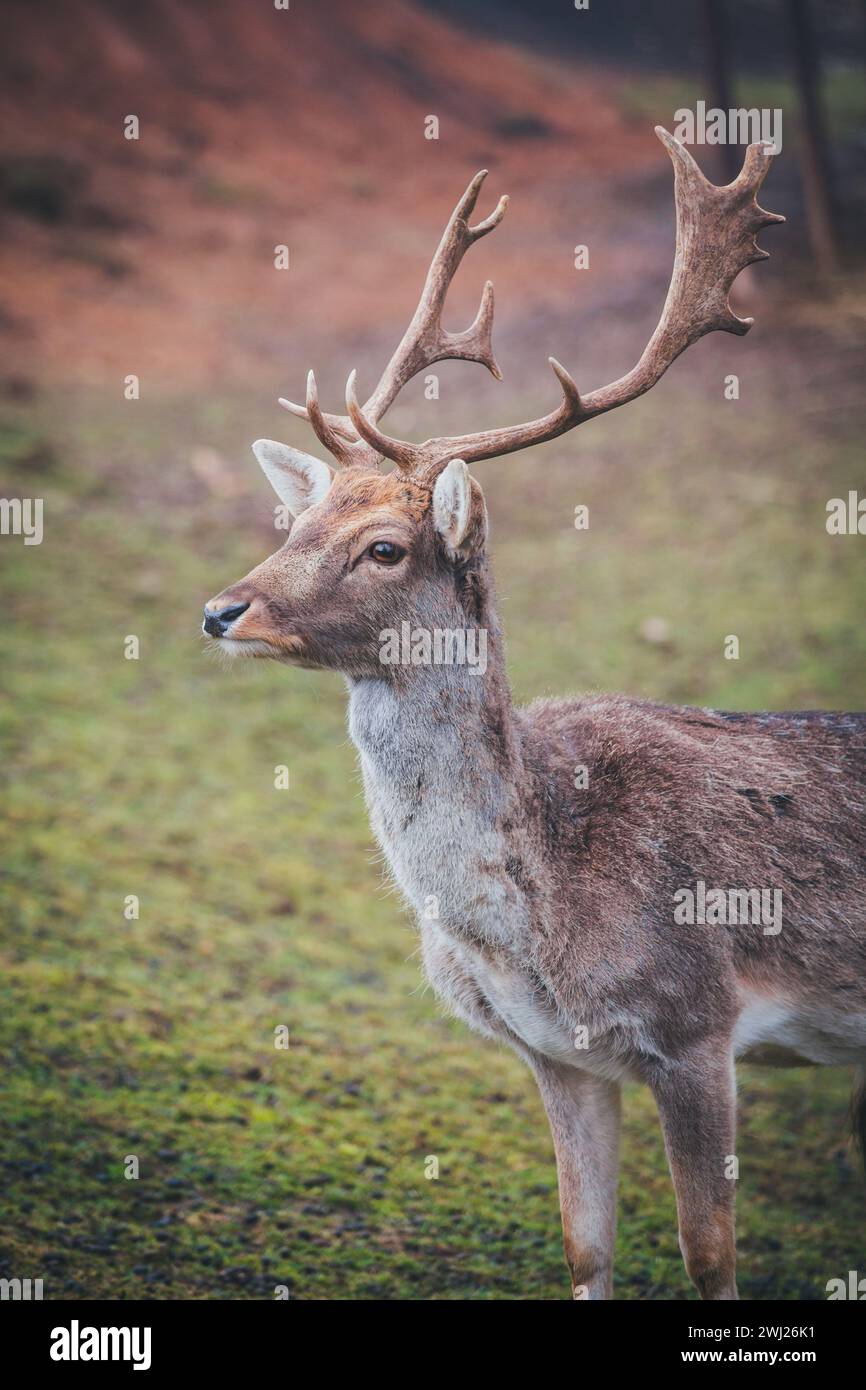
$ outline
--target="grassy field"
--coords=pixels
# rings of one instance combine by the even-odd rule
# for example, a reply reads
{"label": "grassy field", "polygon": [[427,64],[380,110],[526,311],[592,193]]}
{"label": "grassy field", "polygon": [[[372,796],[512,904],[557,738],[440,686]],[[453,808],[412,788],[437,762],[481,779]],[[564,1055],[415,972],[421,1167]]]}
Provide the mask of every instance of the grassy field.
{"label": "grassy field", "polygon": [[[63,397],[11,410],[3,438],[8,494],[45,497],[45,542],[0,539],[4,591],[2,742],[6,784],[3,970],[3,1274],[44,1278],[46,1298],[268,1298],[284,1283],[294,1298],[543,1299],[566,1297],[551,1143],[533,1083],[518,1061],[443,1018],[421,980],[414,931],[373,855],[338,679],[257,664],[226,671],[208,657],[197,633],[202,602],[275,548],[270,496],[247,451],[256,403],[176,400],[107,409],[104,399]],[[866,656],[862,538],[826,536],[824,502],[855,485],[862,451],[853,426],[805,423],[768,389],[737,405],[694,397],[685,378],[546,456],[478,468],[487,489],[516,697],[599,688],[728,707],[862,707]],[[846,1074],[741,1070],[740,1287],[744,1298],[824,1298],[825,1281],[866,1263],[863,1178],[846,1150]],[[619,1298],[689,1298],[657,1121],[647,1093],[627,1090],[616,1291]],[[231,467],[205,487],[189,464],[200,443],[224,447]],[[574,531],[575,504],[590,504],[590,531]],[[740,636],[740,661],[722,657],[728,633]],[[124,659],[124,637],[139,637],[139,660]],[[275,766],[289,767],[290,788],[275,790]],[[141,900],[138,920],[123,916],[129,894]],[[140,1178],[123,1177],[127,1156],[138,1156]],[[427,1156],[439,1158],[439,1180],[425,1179]],[[289,1029],[289,1049],[274,1047],[277,1027]]]}

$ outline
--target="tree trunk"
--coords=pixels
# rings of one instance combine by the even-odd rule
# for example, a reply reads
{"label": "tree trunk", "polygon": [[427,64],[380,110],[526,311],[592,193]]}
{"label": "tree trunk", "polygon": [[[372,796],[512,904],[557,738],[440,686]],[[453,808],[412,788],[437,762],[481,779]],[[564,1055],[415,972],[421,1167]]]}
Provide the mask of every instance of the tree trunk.
{"label": "tree trunk", "polygon": [[[703,0],[702,9],[706,70],[711,106],[727,112],[734,107],[733,88],[730,72],[729,32],[724,0]],[[728,142],[717,147],[717,157],[724,177],[729,183],[737,177],[740,166],[735,148]]]}
{"label": "tree trunk", "polygon": [[835,274],[839,267],[838,250],[834,224],[830,169],[827,157],[828,143],[820,90],[820,59],[815,32],[807,0],[788,0],[795,71],[800,105],[799,148],[809,236],[818,274],[827,277]]}

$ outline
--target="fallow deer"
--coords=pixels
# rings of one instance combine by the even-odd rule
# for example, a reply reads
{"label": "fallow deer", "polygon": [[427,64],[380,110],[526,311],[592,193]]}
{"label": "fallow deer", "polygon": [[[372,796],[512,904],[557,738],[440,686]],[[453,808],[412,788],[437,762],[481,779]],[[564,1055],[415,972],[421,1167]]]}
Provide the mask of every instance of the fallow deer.
{"label": "fallow deer", "polygon": [[[466,251],[501,223],[506,197],[486,219],[469,224],[486,172],[475,175],[449,220],[409,327],[368,401],[361,407],[351,373],[345,416],[324,413],[310,372],[305,406],[280,403],[308,423],[342,470],[268,439],[252,445],[260,465],[295,520],[283,547],[205,606],[204,630],[228,653],[341,672],[348,683],[350,732],[358,750],[371,823],[398,886],[418,914],[425,971],[438,994],[472,1029],[509,1044],[533,1070],[550,1121],[557,1162],[565,1251],[575,1298],[611,1296],[617,1178],[620,1084],[627,1078],[647,1083],[657,1101],[677,1202],[680,1244],[688,1274],[704,1299],[736,1298],[734,1220],[735,1060],[862,1065],[866,1057],[866,928],[864,918],[866,716],[816,712],[747,714],[664,706],[618,696],[546,700],[518,709],[511,702],[487,549],[486,503],[466,464],[543,443],[648,391],[683,350],[712,330],[744,335],[753,321],[735,316],[727,297],[738,272],[767,255],[754,242],[758,229],[785,219],[760,209],[755,198],[771,164],[772,145],[751,144],[737,180],[722,188],[709,183],[680,142],[658,127],[675,172],[676,254],[670,287],[658,325],[636,366],[618,381],[582,396],[564,367],[550,359],[563,393],[558,409],[532,422],[415,444],[383,434],[379,422],[407,380],[440,359],[481,363],[500,378],[491,343],[493,296],[489,281],[472,327],[454,334],[441,326],[446,291]],[[382,637],[406,623],[415,632],[479,630],[487,635],[486,669],[426,660],[384,663]],[[783,921],[734,925],[717,901],[759,889],[783,894]],[[674,905],[709,884],[717,909],[685,922]],[[855,1119],[866,1130],[863,1089],[855,1096]]]}

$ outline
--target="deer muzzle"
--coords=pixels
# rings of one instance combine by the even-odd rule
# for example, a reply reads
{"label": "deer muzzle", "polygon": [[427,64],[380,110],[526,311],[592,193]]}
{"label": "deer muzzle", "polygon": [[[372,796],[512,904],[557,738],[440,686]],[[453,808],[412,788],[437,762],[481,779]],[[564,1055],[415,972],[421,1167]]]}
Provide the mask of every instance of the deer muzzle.
{"label": "deer muzzle", "polygon": [[221,607],[212,607],[206,604],[204,610],[203,631],[212,637],[219,638],[226,636],[229,632],[233,624],[250,606],[248,602],[243,602]]}

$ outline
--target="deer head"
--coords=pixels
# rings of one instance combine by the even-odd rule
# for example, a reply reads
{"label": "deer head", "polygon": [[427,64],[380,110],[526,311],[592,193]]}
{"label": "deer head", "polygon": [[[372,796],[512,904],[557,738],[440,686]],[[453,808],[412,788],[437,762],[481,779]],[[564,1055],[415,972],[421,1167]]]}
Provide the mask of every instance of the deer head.
{"label": "deer head", "polygon": [[[636,366],[622,378],[582,397],[565,367],[549,359],[563,392],[559,406],[549,414],[530,422],[417,444],[386,436],[378,424],[407,381],[439,360],[456,359],[480,363],[501,380],[492,349],[493,287],[488,281],[471,327],[454,334],[441,326],[448,287],[467,249],[499,225],[509,204],[505,196],[486,220],[469,224],[487,171],[478,172],[452,213],[430,267],[414,317],[370,398],[359,404],[354,370],[346,387],[347,415],[329,415],[320,408],[313,372],[309,372],[305,407],[280,399],[281,406],[307,421],[340,470],[335,472],[321,460],[275,441],[259,440],[252,450],[275,490],[296,520],[282,548],[206,605],[203,629],[231,655],[275,658],[303,666],[335,669],[351,675],[381,674],[379,633],[406,620],[420,626],[456,626],[474,618],[487,532],[484,499],[466,464],[543,443],[648,391],[685,348],[714,329],[744,335],[754,320],[737,318],[727,300],[732,283],[744,266],[768,256],[754,241],[760,228],[786,219],[760,209],[755,198],[772,162],[771,143],[750,144],[740,176],[724,188],[709,183],[681,142],[659,127],[655,129],[674,164],[677,231],[673,276],[658,324]],[[397,465],[389,474],[379,472],[384,458]]]}

